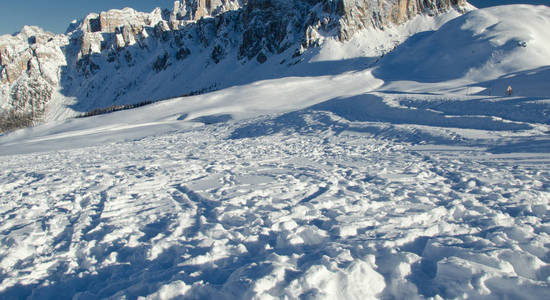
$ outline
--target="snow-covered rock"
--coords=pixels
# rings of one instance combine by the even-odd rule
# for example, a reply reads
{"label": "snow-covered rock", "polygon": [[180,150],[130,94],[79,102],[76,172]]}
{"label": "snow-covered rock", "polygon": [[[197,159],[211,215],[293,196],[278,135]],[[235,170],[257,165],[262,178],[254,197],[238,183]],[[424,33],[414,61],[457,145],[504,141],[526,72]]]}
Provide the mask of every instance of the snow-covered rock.
{"label": "snow-covered rock", "polygon": [[68,44],[68,38],[63,35],[57,35],[44,31],[40,28],[26,25],[16,36],[5,35],[0,38],[0,109],[5,110],[14,110],[24,113],[31,113],[35,116],[40,116],[51,99],[53,92],[60,85],[61,69],[66,63],[62,47]]}

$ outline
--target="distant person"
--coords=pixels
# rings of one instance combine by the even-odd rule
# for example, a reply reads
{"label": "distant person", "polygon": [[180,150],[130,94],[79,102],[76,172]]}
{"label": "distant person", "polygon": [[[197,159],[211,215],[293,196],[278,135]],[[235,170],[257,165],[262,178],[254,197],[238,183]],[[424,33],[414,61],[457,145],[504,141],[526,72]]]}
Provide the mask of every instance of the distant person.
{"label": "distant person", "polygon": [[506,94],[507,96],[511,96],[513,92],[513,90],[511,86],[512,85],[509,85],[506,90]]}

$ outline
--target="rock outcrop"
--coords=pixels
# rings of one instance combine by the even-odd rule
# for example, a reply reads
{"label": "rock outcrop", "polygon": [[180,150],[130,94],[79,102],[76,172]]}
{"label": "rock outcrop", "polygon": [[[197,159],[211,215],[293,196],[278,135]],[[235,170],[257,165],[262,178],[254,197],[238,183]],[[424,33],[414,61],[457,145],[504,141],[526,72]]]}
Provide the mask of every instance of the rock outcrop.
{"label": "rock outcrop", "polygon": [[[453,7],[458,10],[463,10],[466,3],[466,0],[381,0],[377,1],[359,0],[336,0],[334,1],[323,1],[323,10],[326,14],[318,20],[317,27],[320,25],[326,26],[335,21],[337,29],[337,34],[340,40],[348,40],[357,31],[367,28],[378,28],[382,29],[393,24],[401,24],[411,19],[420,14],[425,14],[436,15],[447,11]],[[336,15],[336,20],[327,19],[327,15]]]}
{"label": "rock outcrop", "polygon": [[[53,94],[59,91],[63,96],[75,98],[86,105],[84,109],[107,105],[110,101],[137,102],[147,100],[123,95],[138,88],[140,82],[149,81],[180,65],[184,66],[190,56],[203,57],[207,54],[205,64],[217,64],[229,57],[242,63],[252,62],[263,64],[274,54],[288,53],[289,57],[300,55],[309,48],[318,46],[327,38],[347,41],[356,33],[367,28],[383,29],[394,24],[401,24],[420,14],[438,15],[451,9],[462,10],[467,2],[462,0],[209,0],[175,0],[173,10],[156,9],[150,13],[137,12],[130,8],[87,15],[84,19],[72,23],[65,34],[52,34],[35,27],[25,27],[15,36],[5,35],[0,37],[0,111],[13,110],[32,113],[38,115],[46,109]],[[170,96],[152,91],[143,96],[148,100]],[[180,93],[192,92],[190,87],[182,87]],[[197,86],[195,90],[204,90],[208,86]]]}
{"label": "rock outcrop", "polygon": [[213,17],[232,10],[237,10],[248,2],[245,0],[189,0],[185,1],[175,1],[173,9],[169,19],[171,28],[174,30],[191,22],[196,21],[204,17]]}

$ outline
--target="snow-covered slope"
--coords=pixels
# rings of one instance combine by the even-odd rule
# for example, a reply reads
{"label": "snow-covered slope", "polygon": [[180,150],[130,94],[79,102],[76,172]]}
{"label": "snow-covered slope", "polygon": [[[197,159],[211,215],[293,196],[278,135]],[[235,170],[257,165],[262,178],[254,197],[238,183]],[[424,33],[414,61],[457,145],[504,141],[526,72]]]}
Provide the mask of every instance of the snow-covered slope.
{"label": "snow-covered slope", "polygon": [[[345,44],[327,41],[315,51],[303,52],[302,62],[290,68],[266,60],[260,81],[246,82],[203,95],[171,99],[135,109],[95,117],[58,121],[0,136],[0,298],[61,299],[115,298],[187,299],[545,299],[550,292],[550,111],[548,46],[550,39],[542,30],[550,18],[550,8],[541,6],[506,6],[434,18],[419,17],[397,28],[356,35]],[[380,59],[368,38],[387,46],[417,32],[416,27],[435,31],[416,34]],[[505,97],[505,87],[511,83],[516,93]],[[447,53],[453,53],[460,63],[444,59]],[[433,57],[440,55],[440,65]]]}
{"label": "snow-covered slope", "polygon": [[[550,27],[550,13],[547,6],[516,6],[495,7],[472,12],[465,17],[452,20],[435,32],[424,32],[408,40],[395,51],[385,57],[376,73],[378,77],[388,80],[405,80],[409,78],[424,82],[438,82],[461,79],[484,84],[506,76],[505,81],[514,82],[513,77],[526,77],[518,75],[524,72],[535,72],[536,69],[550,65],[550,42],[545,29]],[[522,86],[530,82],[520,82],[524,95],[541,92],[548,96],[544,86],[529,88]],[[503,90],[503,86],[497,86],[499,91]],[[544,83],[540,79],[537,83]]]}

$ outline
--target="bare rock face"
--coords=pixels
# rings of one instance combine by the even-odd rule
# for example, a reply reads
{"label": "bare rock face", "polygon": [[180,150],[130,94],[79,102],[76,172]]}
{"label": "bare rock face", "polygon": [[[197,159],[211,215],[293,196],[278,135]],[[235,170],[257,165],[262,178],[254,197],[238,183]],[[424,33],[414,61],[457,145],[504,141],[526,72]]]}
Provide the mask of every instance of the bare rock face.
{"label": "bare rock face", "polygon": [[175,1],[174,8],[170,17],[170,23],[173,29],[177,29],[181,26],[193,21],[196,21],[204,17],[214,17],[231,10],[237,10],[247,3],[247,1],[235,0],[185,0],[183,1]]}
{"label": "bare rock face", "polygon": [[115,9],[105,12],[101,12],[100,14],[92,13],[85,17],[80,23],[79,29],[83,32],[114,32],[119,28],[124,26],[140,24],[144,26],[153,26],[163,19],[162,12],[159,8],[155,9],[153,12],[149,13],[138,12],[131,8]]}
{"label": "bare rock face", "polygon": [[316,36],[320,31],[327,32],[331,32],[337,36],[340,41],[344,41],[348,40],[357,32],[364,29],[373,28],[383,29],[388,26],[401,24],[421,14],[435,15],[446,12],[453,8],[464,13],[467,0],[379,0],[375,1],[371,0],[321,0],[316,1],[317,5],[309,17],[306,33],[305,47],[315,44]]}
{"label": "bare rock face", "polygon": [[[452,9],[462,11],[467,3],[463,0],[212,0],[175,0],[172,11],[158,8],[149,13],[138,12],[130,8],[87,15],[84,19],[72,23],[65,34],[57,35],[46,32],[36,27],[25,27],[16,36],[6,35],[0,37],[0,111],[13,110],[28,112],[44,111],[56,90],[60,90],[64,96],[76,98],[83,103],[88,103],[90,110],[97,106],[105,106],[109,100],[116,101],[129,92],[140,88],[138,82],[162,77],[172,67],[183,64],[194,55],[205,57],[200,53],[207,53],[205,64],[217,64],[228,58],[239,60],[243,63],[252,62],[261,64],[267,62],[272,55],[290,51],[290,56],[299,56],[309,48],[319,46],[326,37],[343,41],[350,40],[355,33],[368,28],[384,29],[395,24],[402,24],[420,14],[436,15]],[[139,102],[147,99],[131,98],[123,101]],[[149,92],[147,100],[159,97]]]}
{"label": "bare rock face", "polygon": [[68,34],[72,40],[78,40],[80,49],[79,54],[79,59],[94,53],[99,53],[103,50],[102,43],[104,43],[106,34],[110,34],[115,33],[116,43],[119,48],[134,45],[144,34],[144,28],[154,26],[163,20],[163,15],[161,9],[157,8],[152,13],[146,13],[138,12],[130,8],[118,10],[112,10],[98,14],[93,13],[87,16],[79,23],[73,24],[69,29]]}

